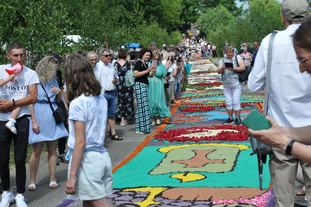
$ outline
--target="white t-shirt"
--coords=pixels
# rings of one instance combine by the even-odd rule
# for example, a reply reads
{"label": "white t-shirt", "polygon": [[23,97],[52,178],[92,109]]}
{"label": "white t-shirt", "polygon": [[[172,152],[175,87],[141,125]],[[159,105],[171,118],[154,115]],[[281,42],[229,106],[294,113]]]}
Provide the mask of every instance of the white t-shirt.
{"label": "white t-shirt", "polygon": [[177,66],[175,62],[174,64],[172,64],[168,69],[169,74],[170,72],[170,77],[169,81],[173,81],[171,82],[175,81],[175,79],[173,75],[174,70],[178,67]]}
{"label": "white t-shirt", "polygon": [[100,149],[105,149],[103,146],[105,138],[106,127],[107,121],[107,102],[103,94],[99,96],[86,96],[83,94],[71,101],[69,108],[69,134],[68,145],[70,149],[74,149],[75,142],[74,121],[80,121],[85,123],[86,144],[85,149],[94,149],[92,148]]}
{"label": "white t-shirt", "polygon": [[[23,65],[23,69],[21,73],[12,81],[11,81],[1,88],[5,91],[6,95],[6,99],[10,99],[18,100],[28,96],[28,90],[29,86],[36,84],[39,84],[39,79],[37,73],[33,70]],[[5,69],[11,68],[12,67],[11,63],[6,65],[0,65],[0,79],[7,79],[9,76]],[[28,106],[22,106],[18,117],[20,117],[24,115],[29,115]],[[4,113],[0,112],[0,120],[4,121],[8,119],[10,113]]]}
{"label": "white t-shirt", "polygon": [[110,63],[107,64],[109,65],[105,65],[102,61],[99,61],[96,66],[97,70],[95,74],[96,78],[100,81],[102,88],[103,91],[111,91],[116,90],[116,86],[111,82],[114,80],[115,76],[115,71],[113,65]]}

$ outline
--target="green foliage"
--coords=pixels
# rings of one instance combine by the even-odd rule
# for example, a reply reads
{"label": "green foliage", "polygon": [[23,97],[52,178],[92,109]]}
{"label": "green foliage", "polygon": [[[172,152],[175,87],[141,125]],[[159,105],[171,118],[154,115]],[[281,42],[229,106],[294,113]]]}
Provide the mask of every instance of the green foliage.
{"label": "green foliage", "polygon": [[153,23],[139,25],[136,29],[137,29],[134,35],[134,42],[138,42],[142,44],[143,46],[148,47],[148,45],[152,42],[156,42],[157,45],[160,46],[164,44],[176,44],[180,42],[182,38],[181,34],[177,31],[169,33],[165,30],[159,26],[160,25],[156,22],[151,22]]}
{"label": "green foliage", "polygon": [[282,29],[282,25],[280,15],[280,5],[274,0],[249,0],[249,9],[240,14],[239,13],[231,14],[228,9],[222,6],[218,6],[217,8],[207,9],[200,17],[198,21],[201,29],[207,34],[207,39],[212,42],[218,46],[218,54],[222,54],[223,45],[227,42],[234,46],[238,48],[242,42],[248,42],[259,41],[264,38],[267,34],[271,33],[275,29]]}
{"label": "green foliage", "polygon": [[[279,4],[274,0],[249,0],[249,10],[242,13],[240,9],[236,7],[234,0],[116,0],[23,0],[0,1],[0,47],[18,40],[23,45],[33,53],[32,62],[36,61],[46,54],[52,52],[64,53],[78,51],[93,50],[102,46],[115,49],[126,43],[137,42],[147,46],[152,42],[156,42],[158,46],[165,44],[177,44],[182,40],[181,32],[185,33],[191,24],[198,22],[203,33],[207,33],[207,39],[217,44],[219,49],[226,41],[237,45],[242,41],[260,40],[273,29],[281,28],[279,16]],[[67,35],[78,35],[82,37],[79,43],[67,44],[64,38]],[[1,49],[0,61],[5,62],[5,51]]]}
{"label": "green foliage", "polygon": [[62,37],[67,31],[68,17],[66,11],[59,0],[48,0],[26,1],[21,1],[13,0],[6,3],[1,4],[0,8],[1,17],[4,17],[4,22],[0,24],[1,34],[0,32],[1,45],[15,42],[19,42],[34,54],[34,58],[38,59],[41,58],[42,54],[52,51],[59,51],[63,48],[60,43]]}
{"label": "green foliage", "polygon": [[232,23],[235,17],[232,15],[228,9],[221,5],[214,8],[209,8],[205,10],[199,18],[198,20],[198,24],[201,25],[201,30],[205,32],[207,35],[211,33],[216,31],[217,29],[225,27],[225,25],[228,25]]}
{"label": "green foliage", "polygon": [[183,33],[184,32],[190,28],[191,23],[197,22],[201,14],[205,13],[205,10],[210,8],[214,8],[220,5],[221,5],[229,10],[228,11],[238,14],[241,12],[240,9],[236,7],[235,2],[234,0],[186,0],[182,0],[182,6],[181,21],[182,25],[180,27]]}

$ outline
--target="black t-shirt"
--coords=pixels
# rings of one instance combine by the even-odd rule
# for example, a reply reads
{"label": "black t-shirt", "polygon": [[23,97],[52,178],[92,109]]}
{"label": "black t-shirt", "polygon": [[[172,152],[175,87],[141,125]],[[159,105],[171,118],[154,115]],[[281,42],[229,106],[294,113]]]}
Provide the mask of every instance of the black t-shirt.
{"label": "black t-shirt", "polygon": [[[133,71],[136,71],[134,70],[141,72],[147,70],[148,68],[147,64],[144,63],[140,60],[138,60],[135,64],[133,68]],[[135,78],[135,81],[137,82],[146,83],[144,84],[149,84],[148,79],[148,74],[149,76],[148,72],[147,74],[141,77]]]}

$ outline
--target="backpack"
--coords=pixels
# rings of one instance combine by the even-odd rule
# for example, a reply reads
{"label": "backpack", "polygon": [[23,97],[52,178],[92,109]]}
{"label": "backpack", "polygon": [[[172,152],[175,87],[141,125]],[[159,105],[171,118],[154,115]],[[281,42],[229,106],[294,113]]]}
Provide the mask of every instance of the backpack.
{"label": "backpack", "polygon": [[126,87],[130,87],[134,85],[135,83],[135,79],[134,74],[132,68],[126,72],[124,78],[124,83]]}
{"label": "backpack", "polygon": [[[251,67],[250,66],[246,66],[245,70],[241,72],[237,72],[239,76],[239,82],[246,82],[248,79],[249,75],[251,71]],[[235,55],[235,60],[238,67],[239,67],[238,61],[237,59],[237,55]]]}

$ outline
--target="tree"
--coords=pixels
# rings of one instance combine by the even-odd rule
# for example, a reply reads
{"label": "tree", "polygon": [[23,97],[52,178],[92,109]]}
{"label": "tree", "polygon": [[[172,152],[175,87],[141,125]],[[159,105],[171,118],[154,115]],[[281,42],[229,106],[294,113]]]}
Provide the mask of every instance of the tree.
{"label": "tree", "polygon": [[206,9],[211,9],[221,5],[226,8],[231,12],[235,14],[239,14],[242,10],[238,8],[237,7],[234,0],[212,0],[214,1],[208,0],[183,0],[182,3],[181,23],[180,28],[182,32],[186,32],[186,30],[189,30],[192,23],[196,23],[198,19]]}
{"label": "tree", "polygon": [[70,23],[67,17],[67,12],[62,5],[61,0],[49,0],[23,1],[13,0],[8,2],[3,2],[0,7],[1,11],[0,10],[1,20],[0,27],[1,45],[16,42],[20,43],[35,55],[37,59],[41,58],[42,56],[50,51],[63,51],[63,47],[61,43],[62,36],[67,33],[67,27]]}
{"label": "tree", "polygon": [[198,21],[199,26],[200,24],[200,29],[206,33],[207,35],[212,32],[215,32],[216,30],[221,28],[232,23],[235,17],[230,13],[228,9],[221,5],[218,6],[214,8],[209,8],[205,10],[199,18]]}
{"label": "tree", "polygon": [[264,38],[267,34],[271,33],[275,29],[281,29],[282,25],[280,17],[280,5],[274,0],[249,0],[249,9],[239,14],[240,13],[231,14],[228,9],[222,6],[212,9],[208,9],[204,11],[199,18],[199,23],[200,27],[203,31],[207,33],[207,39],[217,45],[220,53],[223,45],[227,42],[237,47],[243,42],[248,42],[259,41]]}

